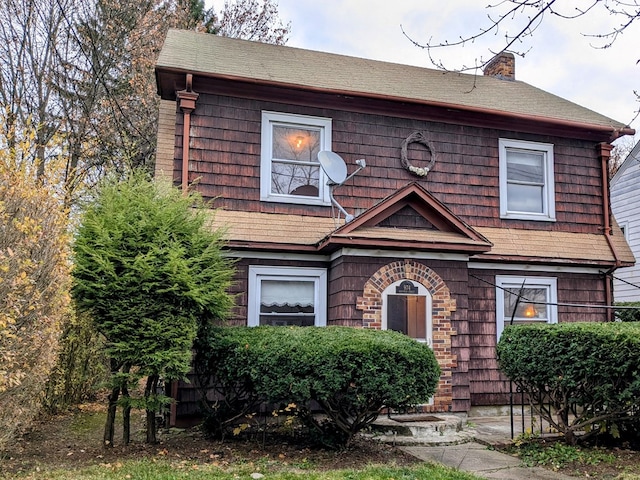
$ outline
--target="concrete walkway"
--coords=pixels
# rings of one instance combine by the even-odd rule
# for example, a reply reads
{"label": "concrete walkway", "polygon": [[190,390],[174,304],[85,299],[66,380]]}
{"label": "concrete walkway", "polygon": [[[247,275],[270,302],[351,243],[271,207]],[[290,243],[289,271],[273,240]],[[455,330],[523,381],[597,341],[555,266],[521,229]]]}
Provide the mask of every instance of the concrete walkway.
{"label": "concrete walkway", "polygon": [[[489,479],[507,479],[511,480],[532,479],[548,479],[571,480],[571,477],[539,467],[525,467],[518,458],[500,452],[493,447],[511,444],[511,424],[509,415],[495,416],[469,417],[462,423],[461,430],[455,431],[455,428],[441,428],[433,434],[421,434],[421,441],[414,437],[414,441],[410,442],[407,437],[395,436],[394,441],[405,451],[422,460],[439,463]],[[520,434],[521,427],[515,424],[515,436]]]}
{"label": "concrete walkway", "polygon": [[539,467],[523,467],[519,459],[492,449],[486,445],[475,442],[462,443],[464,444],[441,446],[411,446],[399,447],[403,450],[424,461],[434,462],[442,464],[489,479],[521,480],[526,479],[562,479],[569,480],[574,478]]}

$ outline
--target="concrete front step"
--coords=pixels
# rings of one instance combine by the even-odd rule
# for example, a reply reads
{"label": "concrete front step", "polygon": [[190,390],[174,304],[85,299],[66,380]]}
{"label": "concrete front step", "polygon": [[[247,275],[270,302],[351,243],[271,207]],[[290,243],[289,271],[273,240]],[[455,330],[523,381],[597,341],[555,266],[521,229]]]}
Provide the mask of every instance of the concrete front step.
{"label": "concrete front step", "polygon": [[437,414],[431,415],[419,414],[417,415],[394,415],[390,418],[382,415],[375,421],[368,435],[380,441],[397,445],[453,445],[472,441],[475,437],[475,431],[466,424],[466,417],[448,414]]}

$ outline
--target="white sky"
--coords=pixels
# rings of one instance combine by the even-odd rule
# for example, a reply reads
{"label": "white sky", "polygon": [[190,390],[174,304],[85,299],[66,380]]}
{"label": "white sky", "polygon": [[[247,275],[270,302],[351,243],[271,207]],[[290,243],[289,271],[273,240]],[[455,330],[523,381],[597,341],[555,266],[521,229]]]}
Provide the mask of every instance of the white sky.
{"label": "white sky", "polygon": [[[402,32],[401,26],[414,41],[424,43],[431,39],[451,42],[462,36],[472,35],[489,25],[488,14],[497,11],[485,9],[488,0],[278,0],[280,19],[292,22],[288,46],[432,68],[426,51],[413,45]],[[640,89],[640,34],[640,22],[629,29],[609,49],[596,49],[591,46],[602,41],[582,35],[603,33],[607,26],[614,26],[623,21],[599,9],[578,20],[565,20],[555,17],[547,17],[533,37],[518,50],[527,51],[524,58],[516,56],[516,78],[629,125],[640,105],[632,91]],[[491,57],[490,49],[499,50],[503,46],[504,31],[497,35],[461,48],[447,48],[436,51],[433,55],[451,69],[475,64],[475,59]],[[207,4],[219,11],[225,0],[208,0]],[[585,5],[584,0],[563,0],[563,6]],[[640,130],[640,120],[635,120],[630,126]],[[511,32],[519,27],[513,22],[507,26]]]}

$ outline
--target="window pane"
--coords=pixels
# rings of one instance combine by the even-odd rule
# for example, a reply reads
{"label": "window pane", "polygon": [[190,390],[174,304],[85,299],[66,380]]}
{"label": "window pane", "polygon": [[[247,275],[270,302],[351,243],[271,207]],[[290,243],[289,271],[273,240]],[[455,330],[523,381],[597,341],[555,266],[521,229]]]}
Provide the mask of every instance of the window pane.
{"label": "window pane", "polygon": [[544,203],[543,198],[544,190],[543,186],[516,184],[507,184],[507,207],[508,211],[519,212],[544,213]]}
{"label": "window pane", "polygon": [[544,157],[542,153],[532,153],[517,151],[507,151],[507,180],[510,181],[544,184]]}
{"label": "window pane", "polygon": [[272,155],[274,159],[290,160],[295,161],[312,162],[317,163],[317,155],[320,150],[320,130],[289,127],[273,125],[273,150]]}
{"label": "window pane", "polygon": [[[514,320],[519,322],[538,321],[548,321],[547,305],[548,299],[548,288],[530,288],[524,287],[523,292],[515,314]],[[509,288],[504,294],[504,319],[506,325],[510,322],[520,288]]]}
{"label": "window pane", "polygon": [[288,308],[303,307],[309,307],[313,308],[315,295],[315,281],[281,280],[262,280],[261,285],[261,312],[264,312],[273,307],[284,307]]}
{"label": "window pane", "polygon": [[387,295],[387,329],[399,332],[406,335],[408,333],[407,324],[407,297],[400,295]]}
{"label": "window pane", "polygon": [[290,316],[284,315],[280,316],[274,315],[260,315],[260,325],[263,326],[302,326],[300,327],[314,326],[315,322],[315,315],[302,315]]}
{"label": "window pane", "polygon": [[260,320],[260,325],[283,326],[295,325],[300,326],[313,326],[315,322],[315,282],[311,281],[279,280],[262,280],[261,285]]}
{"label": "window pane", "polygon": [[295,195],[319,197],[319,184],[320,170],[319,166],[303,165],[292,163],[284,163],[272,161],[271,188],[271,192],[275,194],[290,195]]}

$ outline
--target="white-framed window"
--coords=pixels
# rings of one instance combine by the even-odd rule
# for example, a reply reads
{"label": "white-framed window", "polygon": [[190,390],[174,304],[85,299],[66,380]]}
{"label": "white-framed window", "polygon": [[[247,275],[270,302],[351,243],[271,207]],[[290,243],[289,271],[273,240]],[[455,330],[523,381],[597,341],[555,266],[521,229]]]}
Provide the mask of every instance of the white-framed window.
{"label": "white-framed window", "polygon": [[498,341],[506,325],[510,325],[513,317],[513,324],[544,323],[556,324],[558,320],[557,309],[557,279],[553,277],[496,276],[496,327]]}
{"label": "white-framed window", "polygon": [[624,237],[627,242],[629,241],[629,222],[627,221],[620,221],[619,224],[620,229]]}
{"label": "white-framed window", "polygon": [[499,138],[500,213],[502,218],[523,219],[545,221],[555,221],[554,153],[552,144],[523,141]]}
{"label": "white-framed window", "polygon": [[327,270],[319,268],[277,267],[263,266],[249,266],[248,289],[248,326],[264,325],[281,326],[295,325],[300,326],[326,326],[327,278]]}
{"label": "white-framed window", "polygon": [[317,153],[323,150],[331,150],[331,140],[332,122],[330,118],[317,117],[262,111],[261,145],[261,200],[316,205],[330,205],[330,200],[327,179],[318,162]]}

